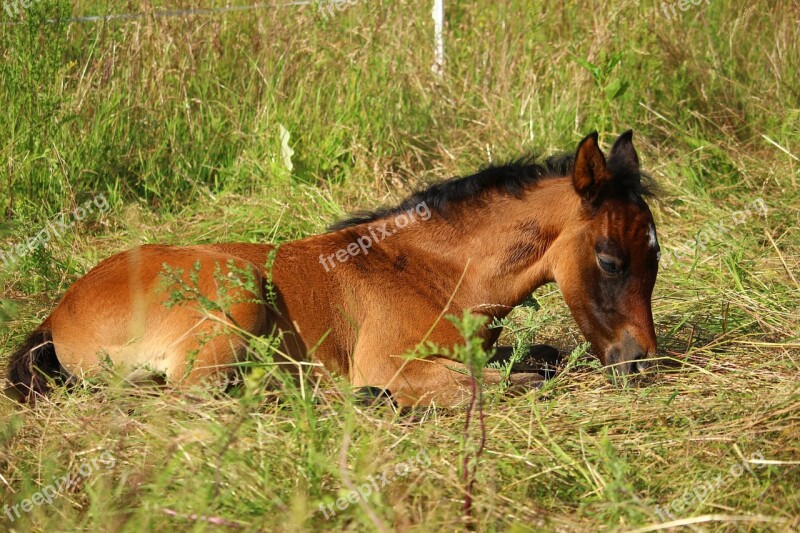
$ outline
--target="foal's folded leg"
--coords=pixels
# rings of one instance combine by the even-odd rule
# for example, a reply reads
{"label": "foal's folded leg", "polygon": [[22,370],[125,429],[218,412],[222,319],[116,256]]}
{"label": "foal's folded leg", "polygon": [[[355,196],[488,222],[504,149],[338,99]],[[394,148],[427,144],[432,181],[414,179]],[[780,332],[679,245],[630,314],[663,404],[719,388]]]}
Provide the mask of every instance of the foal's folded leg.
{"label": "foal's folded leg", "polygon": [[[468,402],[479,383],[470,376],[467,368],[464,364],[441,357],[411,360],[406,360],[399,357],[366,367],[356,367],[351,379],[354,386],[373,386],[391,391],[392,396],[399,406],[424,405],[434,404],[438,406],[452,407],[464,404]],[[509,376],[510,392],[515,393],[526,392],[541,385],[544,378],[537,373],[516,373]],[[498,386],[504,381],[501,372],[495,369],[484,369],[480,380],[486,386]]]}

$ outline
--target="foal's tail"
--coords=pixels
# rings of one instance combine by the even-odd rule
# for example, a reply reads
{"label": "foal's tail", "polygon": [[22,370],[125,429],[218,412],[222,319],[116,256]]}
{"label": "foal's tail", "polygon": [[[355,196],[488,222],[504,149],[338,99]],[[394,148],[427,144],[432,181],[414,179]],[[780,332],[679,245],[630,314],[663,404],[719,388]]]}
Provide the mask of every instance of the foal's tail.
{"label": "foal's tail", "polygon": [[24,402],[34,400],[36,396],[45,396],[51,388],[51,382],[63,383],[65,374],[62,367],[57,358],[48,319],[34,331],[10,358],[8,366],[8,378],[20,401]]}

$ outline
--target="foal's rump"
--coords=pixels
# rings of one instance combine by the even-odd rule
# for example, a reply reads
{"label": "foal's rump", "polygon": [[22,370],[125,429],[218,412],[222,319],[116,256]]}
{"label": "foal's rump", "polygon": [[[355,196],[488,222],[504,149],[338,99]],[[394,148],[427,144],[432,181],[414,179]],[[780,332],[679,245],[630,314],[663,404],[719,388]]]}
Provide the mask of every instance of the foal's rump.
{"label": "foal's rump", "polygon": [[47,322],[58,360],[68,375],[91,375],[108,363],[117,371],[133,380],[162,374],[171,382],[194,383],[229,368],[247,348],[242,334],[260,335],[265,328],[266,312],[263,303],[263,283],[258,267],[243,259],[206,246],[183,247],[144,245],[118,254],[105,260],[72,285]]}

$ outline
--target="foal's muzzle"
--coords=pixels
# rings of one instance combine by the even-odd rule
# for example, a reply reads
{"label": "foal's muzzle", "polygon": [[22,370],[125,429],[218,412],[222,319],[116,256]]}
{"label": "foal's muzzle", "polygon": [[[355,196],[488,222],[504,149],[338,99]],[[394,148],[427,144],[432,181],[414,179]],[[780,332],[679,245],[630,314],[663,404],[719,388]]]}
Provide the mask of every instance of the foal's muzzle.
{"label": "foal's muzzle", "polygon": [[621,342],[616,343],[609,348],[606,359],[609,372],[618,375],[628,375],[643,372],[649,367],[651,362],[648,359],[648,353],[654,353],[656,349],[649,350],[640,344],[629,332],[625,331],[622,336]]}

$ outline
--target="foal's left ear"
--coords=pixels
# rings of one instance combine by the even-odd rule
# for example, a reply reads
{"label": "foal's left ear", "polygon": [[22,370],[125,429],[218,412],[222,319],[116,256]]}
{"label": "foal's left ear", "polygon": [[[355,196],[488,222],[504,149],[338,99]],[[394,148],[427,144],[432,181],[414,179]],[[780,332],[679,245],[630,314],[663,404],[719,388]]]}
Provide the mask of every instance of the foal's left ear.
{"label": "foal's left ear", "polygon": [[574,189],[588,204],[594,204],[598,201],[601,190],[605,184],[611,181],[612,175],[607,166],[606,161],[598,145],[598,132],[593,132],[583,139],[579,145],[575,158],[572,176]]}
{"label": "foal's left ear", "polygon": [[613,175],[620,175],[625,174],[635,176],[639,176],[639,159],[632,141],[633,134],[632,130],[628,130],[619,136],[613,144],[609,157],[608,165]]}

